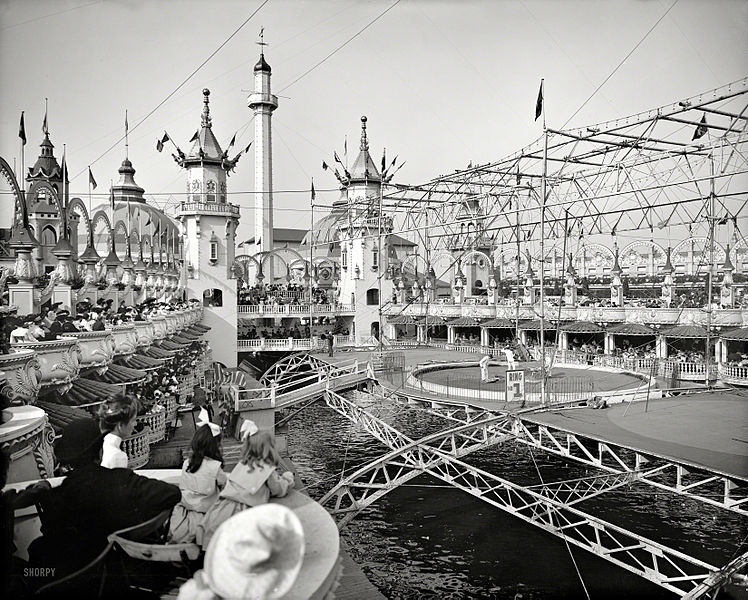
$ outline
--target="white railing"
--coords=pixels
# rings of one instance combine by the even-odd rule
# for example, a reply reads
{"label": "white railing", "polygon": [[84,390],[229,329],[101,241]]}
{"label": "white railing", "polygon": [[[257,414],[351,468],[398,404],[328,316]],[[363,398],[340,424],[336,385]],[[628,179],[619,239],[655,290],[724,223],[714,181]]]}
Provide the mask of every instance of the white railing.
{"label": "white railing", "polygon": [[320,340],[316,338],[309,339],[309,338],[300,339],[288,338],[262,338],[258,339],[237,340],[237,347],[239,351],[254,350],[300,350],[321,349],[325,347],[324,340]]}
{"label": "white railing", "polygon": [[354,309],[352,305],[335,303],[337,304],[315,304],[311,305],[311,310],[309,304],[238,304],[237,309],[239,315],[255,315],[259,316],[272,315],[283,315],[298,316],[302,317],[310,315],[323,315],[347,313],[353,313]]}
{"label": "white railing", "polygon": [[748,385],[748,367],[730,365],[720,364],[719,367],[719,377],[724,383],[743,385]]}

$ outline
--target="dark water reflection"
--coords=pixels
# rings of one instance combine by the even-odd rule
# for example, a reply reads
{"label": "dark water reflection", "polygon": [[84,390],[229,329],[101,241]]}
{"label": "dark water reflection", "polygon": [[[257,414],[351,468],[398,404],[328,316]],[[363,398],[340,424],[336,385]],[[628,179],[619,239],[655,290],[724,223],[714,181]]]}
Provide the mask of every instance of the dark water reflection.
{"label": "dark water reflection", "polygon": [[[354,558],[374,584],[389,598],[473,598],[522,599],[585,598],[577,567],[591,598],[675,598],[673,594],[583,550],[572,548],[574,562],[564,541],[461,491],[449,487],[430,476],[422,476],[393,491],[359,514],[342,532]],[[723,565],[736,555],[747,530],[745,520],[722,509],[712,509],[671,494],[660,493],[647,486],[636,485],[585,501],[577,508],[714,565]],[[343,468],[347,473],[388,451],[376,439],[319,403],[304,411],[289,424],[289,451],[312,497],[318,499],[338,482]],[[535,451],[533,457],[526,446],[507,444],[475,453],[463,460],[519,484],[539,484],[535,463],[546,482],[590,475],[584,467]],[[405,409],[395,404],[384,406],[383,418],[414,439],[447,427],[446,421],[415,409]]]}

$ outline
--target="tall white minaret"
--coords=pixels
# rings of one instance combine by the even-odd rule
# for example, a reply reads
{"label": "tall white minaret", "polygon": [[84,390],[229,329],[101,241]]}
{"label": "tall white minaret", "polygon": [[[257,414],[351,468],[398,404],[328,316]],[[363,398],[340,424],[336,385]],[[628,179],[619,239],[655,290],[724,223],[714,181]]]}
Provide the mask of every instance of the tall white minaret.
{"label": "tall white minaret", "polygon": [[[264,57],[264,42],[260,41],[261,51],[260,58],[254,68],[255,85],[253,93],[248,96],[248,107],[254,111],[255,133],[254,145],[255,167],[255,190],[254,199],[254,230],[255,252],[273,250],[273,201],[272,168],[272,145],[271,122],[272,114],[278,105],[277,97],[271,93],[270,81],[271,69]],[[267,261],[265,271],[265,281],[272,281],[272,261]]]}

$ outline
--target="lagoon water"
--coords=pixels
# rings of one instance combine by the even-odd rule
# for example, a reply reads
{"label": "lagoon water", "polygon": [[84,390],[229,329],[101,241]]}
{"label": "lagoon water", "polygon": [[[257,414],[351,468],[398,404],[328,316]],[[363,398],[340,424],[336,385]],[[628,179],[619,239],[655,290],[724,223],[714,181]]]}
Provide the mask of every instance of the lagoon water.
{"label": "lagoon water", "polygon": [[[421,476],[384,496],[359,514],[342,532],[353,558],[387,598],[406,599],[438,598],[555,599],[587,598],[581,580],[592,598],[674,598],[674,594],[581,549],[569,549],[563,540],[429,476]],[[582,510],[719,567],[736,556],[747,532],[746,521],[737,515],[638,484],[607,493],[577,505]],[[386,453],[387,449],[369,434],[319,402],[303,410],[289,423],[288,450],[310,495],[317,500],[340,480],[341,471],[348,472]],[[519,484],[539,484],[538,468],[545,482],[592,475],[582,466],[512,443],[507,443],[474,453],[462,460]],[[414,439],[448,427],[447,421],[419,410],[388,401],[373,410],[385,420]]]}

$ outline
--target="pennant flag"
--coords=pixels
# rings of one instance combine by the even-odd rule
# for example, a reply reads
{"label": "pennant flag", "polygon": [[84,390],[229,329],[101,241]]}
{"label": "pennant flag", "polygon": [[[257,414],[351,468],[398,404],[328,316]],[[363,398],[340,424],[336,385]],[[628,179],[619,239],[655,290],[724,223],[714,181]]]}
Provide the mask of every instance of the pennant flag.
{"label": "pennant flag", "polygon": [[382,173],[384,173],[386,169],[386,151],[387,150],[383,149],[383,153],[381,161],[381,169]]}
{"label": "pennant flag", "polygon": [[126,108],[125,115],[125,121],[124,126],[125,124],[125,133],[127,134],[129,130],[128,119],[127,113],[127,109]]}
{"label": "pennant flag", "polygon": [[322,168],[323,170],[327,170],[329,167],[325,161],[323,159],[322,164]]}
{"label": "pennant flag", "polygon": [[42,130],[45,135],[49,134],[48,133],[48,123],[47,104],[47,100],[45,97],[45,113],[43,121]]}
{"label": "pennant flag", "polygon": [[344,154],[347,158],[348,149],[347,148],[347,135],[344,139]]}
{"label": "pennant flag", "polygon": [[252,144],[252,142],[250,142],[246,147],[244,150],[244,153],[248,153],[249,150]]}
{"label": "pennant flag", "polygon": [[341,164],[341,165],[343,164],[338,155],[336,151],[334,151],[334,157],[335,161]]}
{"label": "pennant flag", "polygon": [[66,158],[66,150],[64,147],[63,152],[61,170],[61,175],[63,183],[63,187],[67,180],[66,175],[67,171]]}
{"label": "pennant flag", "polygon": [[703,113],[702,118],[699,124],[693,134],[692,141],[696,140],[702,137],[706,134],[708,130],[706,118],[705,113]]}
{"label": "pennant flag", "polygon": [[227,150],[232,148],[234,146],[236,139],[236,133],[235,133],[232,138],[227,149]]}
{"label": "pennant flag", "polygon": [[535,122],[540,117],[543,111],[543,78],[541,81],[537,99],[536,103],[535,114]]}
{"label": "pennant flag", "polygon": [[22,144],[25,145],[27,141],[25,129],[24,118],[24,111],[21,112],[21,113],[19,129],[19,133],[18,134],[20,139],[22,140]]}
{"label": "pennant flag", "polygon": [[311,198],[313,202],[316,198],[316,196],[313,180],[312,178],[311,185]]}
{"label": "pennant flag", "polygon": [[89,166],[88,170],[89,180],[89,184],[92,189],[95,190],[97,186],[97,184],[92,173],[90,166]]}
{"label": "pennant flag", "polygon": [[190,143],[193,142],[198,139],[199,133],[199,131],[196,131],[195,133],[189,141]]}
{"label": "pennant flag", "polygon": [[115,200],[114,196],[113,189],[110,184],[110,205],[113,212],[115,208]]}

